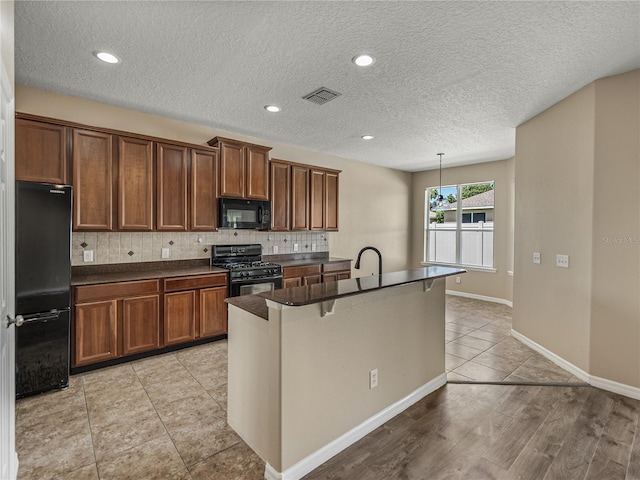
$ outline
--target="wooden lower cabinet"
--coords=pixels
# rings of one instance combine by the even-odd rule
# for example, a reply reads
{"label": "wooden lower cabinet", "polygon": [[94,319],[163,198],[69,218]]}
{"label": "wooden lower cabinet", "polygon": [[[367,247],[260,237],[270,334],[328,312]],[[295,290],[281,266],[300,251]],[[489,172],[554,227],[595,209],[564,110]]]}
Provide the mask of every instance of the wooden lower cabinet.
{"label": "wooden lower cabinet", "polygon": [[223,334],[227,332],[227,309],[224,301],[228,294],[227,287],[220,287],[203,289],[199,291],[199,337],[208,337]]}
{"label": "wooden lower cabinet", "polygon": [[294,277],[290,278],[284,278],[283,281],[283,288],[291,288],[295,287],[302,286],[302,277]]}
{"label": "wooden lower cabinet", "polygon": [[152,295],[150,296],[123,299],[122,304],[122,355],[130,355],[156,349],[160,347],[159,313],[159,305],[160,299],[159,295]]}
{"label": "wooden lower cabinet", "polygon": [[191,291],[170,293],[165,294],[164,299],[164,345],[171,345],[190,341],[196,338],[195,328],[196,296],[196,290]]}
{"label": "wooden lower cabinet", "polygon": [[110,300],[81,304],[76,306],[74,319],[75,325],[75,352],[72,365],[78,366],[110,360],[118,356],[117,345],[117,300]]}
{"label": "wooden lower cabinet", "polygon": [[224,301],[228,295],[227,273],[209,274],[137,281],[78,286],[74,288],[74,299],[72,368],[109,361],[118,358],[152,351],[206,337],[222,335],[227,332],[227,307]]}
{"label": "wooden lower cabinet", "polygon": [[351,260],[328,263],[322,265],[322,280],[324,283],[347,279],[351,278]]}

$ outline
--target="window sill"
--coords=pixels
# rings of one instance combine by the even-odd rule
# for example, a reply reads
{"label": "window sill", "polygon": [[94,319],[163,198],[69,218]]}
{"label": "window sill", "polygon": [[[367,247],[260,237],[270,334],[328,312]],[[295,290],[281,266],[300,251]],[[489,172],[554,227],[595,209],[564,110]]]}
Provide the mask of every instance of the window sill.
{"label": "window sill", "polygon": [[497,269],[493,268],[473,266],[460,264],[441,263],[431,262],[421,262],[421,266],[442,266],[451,267],[462,268],[468,271],[475,271],[489,273],[497,273]]}

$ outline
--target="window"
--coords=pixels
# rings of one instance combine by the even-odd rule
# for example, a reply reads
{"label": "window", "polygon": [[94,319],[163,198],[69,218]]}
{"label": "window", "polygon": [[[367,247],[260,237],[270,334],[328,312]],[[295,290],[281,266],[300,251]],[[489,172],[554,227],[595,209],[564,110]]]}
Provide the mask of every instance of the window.
{"label": "window", "polygon": [[442,194],[449,201],[449,209],[439,212],[434,212],[430,209],[432,200],[439,194],[438,187],[427,188],[425,194],[425,262],[449,264],[481,268],[493,268],[494,212],[494,181],[478,183],[442,186]]}

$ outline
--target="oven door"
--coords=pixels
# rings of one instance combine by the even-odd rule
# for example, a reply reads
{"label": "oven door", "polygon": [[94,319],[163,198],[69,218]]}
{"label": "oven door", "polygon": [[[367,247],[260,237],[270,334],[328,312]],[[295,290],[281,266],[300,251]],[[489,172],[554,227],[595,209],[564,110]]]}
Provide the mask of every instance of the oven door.
{"label": "oven door", "polygon": [[256,294],[261,292],[270,291],[282,288],[282,276],[276,277],[252,279],[233,280],[230,289],[230,294],[232,297],[236,296]]}

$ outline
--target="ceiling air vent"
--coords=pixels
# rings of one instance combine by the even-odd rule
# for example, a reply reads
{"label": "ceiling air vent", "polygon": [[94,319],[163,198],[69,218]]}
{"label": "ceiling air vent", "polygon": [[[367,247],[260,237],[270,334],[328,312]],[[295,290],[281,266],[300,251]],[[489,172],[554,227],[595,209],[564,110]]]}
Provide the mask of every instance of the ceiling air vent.
{"label": "ceiling air vent", "polygon": [[336,92],[324,87],[318,89],[302,97],[302,98],[310,101],[318,105],[322,105],[332,100],[341,95],[340,93]]}

